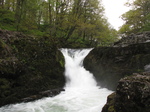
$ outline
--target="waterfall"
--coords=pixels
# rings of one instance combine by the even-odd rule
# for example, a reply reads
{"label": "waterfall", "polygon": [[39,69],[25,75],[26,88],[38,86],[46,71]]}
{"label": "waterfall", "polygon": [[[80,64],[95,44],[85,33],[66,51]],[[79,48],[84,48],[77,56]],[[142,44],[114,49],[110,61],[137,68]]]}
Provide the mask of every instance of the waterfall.
{"label": "waterfall", "polygon": [[93,74],[83,68],[83,61],[84,59],[91,50],[92,49],[82,49],[78,50],[72,49],[61,49],[62,54],[63,53],[65,60],[65,70],[66,84],[64,88],[65,90],[58,95],[54,97],[44,98],[43,99],[32,102],[16,104],[11,105],[0,108],[0,112],[101,112],[102,107],[103,107],[106,102],[106,99],[109,94],[113,92],[106,89],[107,88],[102,88],[98,87],[96,82],[93,76]]}
{"label": "waterfall", "polygon": [[85,70],[83,66],[83,61],[85,57],[91,50],[92,49],[77,50],[73,49],[75,50],[69,49],[63,49],[61,50],[65,58],[65,75],[67,80],[66,84],[66,88],[73,88],[73,87],[85,89],[86,87],[86,89],[90,89],[92,87],[96,87],[96,82],[93,76],[90,72]]}

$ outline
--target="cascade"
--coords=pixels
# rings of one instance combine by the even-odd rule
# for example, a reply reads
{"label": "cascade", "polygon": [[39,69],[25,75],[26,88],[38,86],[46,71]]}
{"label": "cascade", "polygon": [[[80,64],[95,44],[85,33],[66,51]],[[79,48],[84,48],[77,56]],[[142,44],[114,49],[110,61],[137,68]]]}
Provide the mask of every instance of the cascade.
{"label": "cascade", "polygon": [[97,84],[92,73],[84,69],[83,65],[83,61],[84,59],[92,49],[82,49],[78,50],[72,49],[61,49],[62,54],[63,53],[65,60],[65,70],[66,84],[64,88],[65,90],[58,95],[54,97],[45,98],[32,102],[16,104],[13,104],[8,106],[4,106],[0,108],[0,112],[100,112],[102,108],[106,102],[107,96],[113,92],[104,88],[100,88]]}

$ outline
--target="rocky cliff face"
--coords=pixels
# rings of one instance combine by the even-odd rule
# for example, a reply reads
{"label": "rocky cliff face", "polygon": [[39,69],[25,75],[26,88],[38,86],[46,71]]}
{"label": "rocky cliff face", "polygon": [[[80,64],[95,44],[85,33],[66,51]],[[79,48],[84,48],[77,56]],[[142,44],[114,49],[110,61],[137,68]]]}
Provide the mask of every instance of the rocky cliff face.
{"label": "rocky cliff face", "polygon": [[92,50],[86,58],[85,57],[84,64],[85,68],[92,72],[94,75],[98,83],[101,87],[105,87],[109,89],[115,90],[115,92],[108,96],[106,105],[103,108],[102,112],[150,112],[150,58],[150,32],[143,32],[145,33],[132,34],[127,37],[122,38],[122,39],[114,44],[114,46],[110,47],[99,47]]}
{"label": "rocky cliff face", "polygon": [[[63,65],[64,61],[63,56],[60,52],[55,44],[50,38],[46,37],[38,37],[28,36],[18,32],[7,31],[5,30],[0,30],[0,106],[7,104],[12,103],[20,102],[23,98],[34,95],[38,94],[43,91],[59,88],[61,88],[64,86],[65,82],[64,75],[63,77],[64,67]],[[42,97],[42,95],[39,96]]]}
{"label": "rocky cliff face", "polygon": [[148,41],[147,43],[143,43],[135,44],[124,47],[100,47],[93,49],[85,59],[84,61],[84,65],[86,69],[93,73],[98,83],[101,87],[105,87],[114,90],[116,89],[117,83],[120,79],[121,78],[129,75],[135,72],[143,72],[145,66],[150,64],[150,44]]}
{"label": "rocky cliff face", "polygon": [[137,74],[139,73],[135,73],[131,76],[129,76],[121,79],[118,83],[117,87],[116,92],[115,92],[109,96],[108,97],[106,105],[103,108],[102,112],[150,112],[150,73],[145,73]]}

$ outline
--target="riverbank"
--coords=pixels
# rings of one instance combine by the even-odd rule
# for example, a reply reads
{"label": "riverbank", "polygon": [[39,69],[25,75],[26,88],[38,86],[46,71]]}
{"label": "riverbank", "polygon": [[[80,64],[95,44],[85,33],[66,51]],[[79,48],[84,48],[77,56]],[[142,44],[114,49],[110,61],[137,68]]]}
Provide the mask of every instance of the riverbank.
{"label": "riverbank", "polygon": [[28,35],[24,35],[23,33],[4,30],[0,30],[0,102],[1,100],[0,105],[1,106],[8,104],[20,102],[24,98],[38,94],[44,91],[51,90],[59,88],[63,88],[64,84],[65,84],[64,71],[64,59],[62,54],[58,49],[58,48],[55,44],[50,38],[46,37],[37,37]]}

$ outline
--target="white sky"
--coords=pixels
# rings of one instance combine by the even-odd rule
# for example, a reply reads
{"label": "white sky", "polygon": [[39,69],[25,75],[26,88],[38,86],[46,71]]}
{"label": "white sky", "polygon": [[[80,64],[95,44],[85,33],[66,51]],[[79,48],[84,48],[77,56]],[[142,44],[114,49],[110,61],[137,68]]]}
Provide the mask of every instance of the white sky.
{"label": "white sky", "polygon": [[124,4],[129,0],[102,0],[102,4],[104,5],[105,10],[105,14],[108,19],[108,21],[117,31],[119,27],[122,26],[123,22],[123,21],[120,17],[121,15],[129,10],[129,7],[124,6]]}

